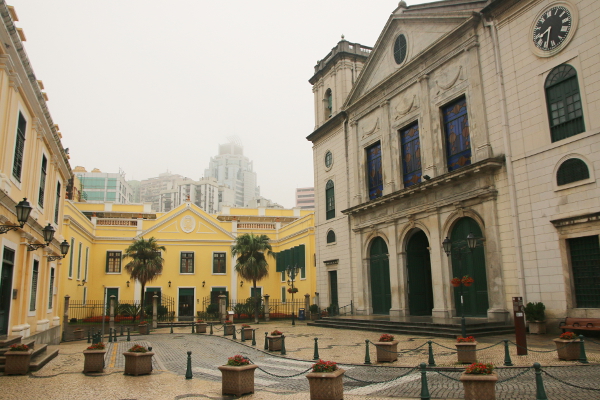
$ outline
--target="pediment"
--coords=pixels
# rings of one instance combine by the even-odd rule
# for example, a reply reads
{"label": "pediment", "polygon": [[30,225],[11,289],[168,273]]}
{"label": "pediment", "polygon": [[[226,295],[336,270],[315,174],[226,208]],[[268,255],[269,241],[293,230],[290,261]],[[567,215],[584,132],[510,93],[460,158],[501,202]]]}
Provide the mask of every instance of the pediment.
{"label": "pediment", "polygon": [[[462,12],[448,15],[414,14],[409,15],[393,14],[381,33],[368,61],[348,97],[344,107],[348,107],[369,93],[394,76],[411,71],[419,71],[419,66],[414,63],[425,62],[421,56],[428,51],[443,38],[447,37],[473,15],[472,13]],[[406,55],[402,63],[398,64],[394,57],[394,44],[399,35],[404,35],[406,42]]]}
{"label": "pediment", "polygon": [[234,240],[235,238],[231,233],[221,227],[221,222],[205,212],[194,204],[186,203],[161,216],[155,225],[141,233],[138,237],[145,236],[154,236],[161,239],[180,240]]}

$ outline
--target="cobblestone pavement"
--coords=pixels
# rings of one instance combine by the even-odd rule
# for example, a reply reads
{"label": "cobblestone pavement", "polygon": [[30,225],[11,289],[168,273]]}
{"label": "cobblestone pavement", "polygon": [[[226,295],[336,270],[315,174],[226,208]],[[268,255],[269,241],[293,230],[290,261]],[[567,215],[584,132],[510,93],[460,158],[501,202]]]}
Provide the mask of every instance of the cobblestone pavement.
{"label": "cobblestone pavement", "polygon": [[[132,336],[131,342],[126,342],[124,337],[119,337],[117,342],[108,344],[104,374],[82,375],[83,357],[81,352],[88,344],[84,342],[61,344],[59,356],[42,369],[27,376],[0,376],[0,399],[117,399],[121,400],[206,398],[213,399],[231,399],[220,395],[220,373],[216,367],[224,364],[229,356],[240,354],[250,358],[257,365],[254,395],[245,396],[244,399],[309,399],[308,384],[305,376],[313,361],[315,338],[318,338],[319,358],[336,361],[345,369],[344,388],[344,399],[394,399],[421,398],[421,373],[416,367],[422,362],[428,362],[428,341],[431,340],[437,368],[430,369],[427,374],[431,399],[460,399],[464,397],[462,383],[457,380],[464,368],[456,364],[456,351],[452,349],[455,340],[447,339],[395,335],[399,342],[399,360],[393,363],[377,364],[374,346],[370,345],[371,366],[365,365],[365,340],[377,341],[379,333],[310,327],[300,323],[293,328],[288,321],[257,324],[257,346],[222,336],[222,330],[215,327],[213,336],[206,334],[192,334],[188,328],[176,328],[172,335],[169,329],[160,329],[148,336]],[[498,368],[497,400],[536,399],[535,374],[531,366],[536,361],[542,365],[544,384],[548,398],[552,400],[571,399],[585,400],[600,399],[600,340],[586,341],[587,354],[590,364],[559,361],[556,356],[556,348],[551,336],[528,336],[529,356],[517,356],[515,345],[509,347],[514,367],[504,368],[504,339],[515,340],[509,337],[490,337],[479,340],[478,348],[489,348],[476,353],[480,361],[493,362]],[[122,353],[134,344],[151,346],[156,354],[153,363],[154,373],[149,376],[131,377],[123,375],[124,361]],[[264,333],[275,329],[283,331],[286,336],[287,356],[264,351]],[[188,350],[192,352],[191,359],[193,379],[185,380]]]}

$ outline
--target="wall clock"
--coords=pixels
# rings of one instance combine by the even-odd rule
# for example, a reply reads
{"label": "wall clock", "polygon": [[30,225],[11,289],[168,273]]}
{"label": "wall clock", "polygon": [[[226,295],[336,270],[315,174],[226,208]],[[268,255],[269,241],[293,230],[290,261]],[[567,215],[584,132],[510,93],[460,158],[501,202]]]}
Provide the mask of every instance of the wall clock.
{"label": "wall clock", "polygon": [[577,17],[576,9],[565,2],[557,2],[543,9],[536,17],[533,22],[531,30],[531,42],[536,54],[543,57],[548,57],[557,54],[566,46],[573,36],[577,23]]}

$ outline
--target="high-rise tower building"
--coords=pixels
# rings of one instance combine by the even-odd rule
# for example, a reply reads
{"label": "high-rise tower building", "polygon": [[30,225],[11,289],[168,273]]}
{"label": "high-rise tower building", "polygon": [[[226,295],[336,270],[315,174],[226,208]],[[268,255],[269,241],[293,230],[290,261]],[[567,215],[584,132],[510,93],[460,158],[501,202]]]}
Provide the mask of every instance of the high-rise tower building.
{"label": "high-rise tower building", "polygon": [[[239,139],[232,138],[229,143],[219,145],[219,155],[211,158],[209,166],[204,173],[204,178],[215,178],[220,186],[224,186],[233,190],[235,194],[232,205],[242,207],[249,203],[252,199],[260,197],[260,187],[257,186],[257,178],[256,174],[253,170],[253,162],[243,155],[243,147]],[[221,203],[226,199],[219,199]]]}
{"label": "high-rise tower building", "polygon": [[178,174],[173,174],[168,171],[167,172],[159,174],[159,176],[142,180],[140,184],[140,201],[144,203],[148,202],[152,203],[151,208],[155,211],[159,211],[160,208],[159,203],[159,196],[162,191],[175,188],[175,182],[190,179]]}

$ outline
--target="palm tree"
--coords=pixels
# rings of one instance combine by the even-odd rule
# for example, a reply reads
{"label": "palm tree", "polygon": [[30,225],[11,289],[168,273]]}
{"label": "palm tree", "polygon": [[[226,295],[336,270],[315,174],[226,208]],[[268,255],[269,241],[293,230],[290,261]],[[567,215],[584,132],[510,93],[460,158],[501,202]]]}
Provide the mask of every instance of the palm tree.
{"label": "palm tree", "polygon": [[146,284],[156,279],[158,274],[162,273],[163,265],[163,261],[160,251],[166,251],[165,247],[159,245],[154,237],[146,240],[142,237],[131,244],[125,251],[123,258],[131,258],[131,261],[125,265],[125,271],[130,274],[131,280],[138,280],[141,284],[141,302],[140,321],[144,321],[144,304],[145,288]]}
{"label": "palm tree", "polygon": [[235,266],[235,271],[245,280],[252,281],[254,290],[255,302],[255,323],[258,323],[258,309],[257,282],[268,276],[268,265],[266,257],[269,255],[273,257],[272,249],[267,235],[256,235],[249,233],[237,237],[231,250],[232,256],[237,257],[237,262]]}

